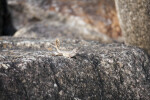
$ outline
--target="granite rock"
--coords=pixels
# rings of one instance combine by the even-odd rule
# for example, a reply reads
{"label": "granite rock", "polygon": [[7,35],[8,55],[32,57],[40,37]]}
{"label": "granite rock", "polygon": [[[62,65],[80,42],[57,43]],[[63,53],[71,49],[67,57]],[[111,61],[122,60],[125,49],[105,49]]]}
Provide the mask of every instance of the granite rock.
{"label": "granite rock", "polygon": [[67,58],[62,56],[54,56],[53,54],[56,50],[51,46],[55,41],[55,39],[33,38],[29,39],[29,38],[2,37],[1,36],[0,40],[0,98],[3,100],[52,100],[71,100],[69,99],[82,100],[93,99],[100,100],[115,99],[113,100],[126,99],[142,99],[146,100],[150,99],[150,61],[149,57],[142,50],[138,48],[116,43],[110,44],[101,44],[98,42],[89,42],[82,40],[64,39],[60,39],[60,50],[71,50],[75,48],[79,48],[78,52],[75,56],[71,58]]}
{"label": "granite rock", "polygon": [[131,45],[139,47],[143,49],[150,55],[150,33],[149,35],[150,28],[150,1],[148,0],[139,0],[136,2],[133,0],[114,0],[116,1],[116,5],[118,13],[118,18],[119,16],[120,23],[124,37],[125,37],[125,41],[126,45]]}

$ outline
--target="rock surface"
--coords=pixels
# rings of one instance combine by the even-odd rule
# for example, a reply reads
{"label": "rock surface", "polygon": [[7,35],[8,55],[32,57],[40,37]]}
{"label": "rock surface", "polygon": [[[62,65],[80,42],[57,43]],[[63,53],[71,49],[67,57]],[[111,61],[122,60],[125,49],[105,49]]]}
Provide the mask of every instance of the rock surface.
{"label": "rock surface", "polygon": [[61,15],[62,14],[58,15],[56,13],[52,13],[51,16],[51,18],[37,23],[32,25],[28,25],[28,26],[21,29],[17,31],[14,35],[14,37],[29,37],[38,38],[42,37],[54,39],[52,38],[63,38],[78,39],[91,40],[98,41],[102,43],[111,43],[115,41],[113,40],[104,34],[100,33],[96,30],[94,29],[89,25],[83,22],[80,18],[73,18],[75,17],[67,18],[66,17]]}
{"label": "rock surface", "polygon": [[150,55],[150,33],[149,35],[150,27],[150,1],[148,0],[140,0],[136,2],[132,0],[115,0],[116,2],[116,6],[118,11],[118,15],[119,17],[120,23],[123,33],[123,34],[125,38],[125,42],[127,45],[131,45],[136,46],[142,48]]}
{"label": "rock surface", "polygon": [[17,28],[21,28],[25,25],[39,21],[43,19],[48,11],[60,13],[63,15],[74,16],[78,17],[83,20],[86,24],[90,24],[91,25],[99,31],[99,32],[104,33],[111,37],[116,39],[119,36],[121,36],[121,32],[116,13],[114,0],[77,0],[73,1],[67,0],[41,0],[37,1],[31,0],[8,0],[8,3],[10,8],[13,15],[13,19],[15,20],[15,26],[17,26]]}
{"label": "rock surface", "polygon": [[79,39],[92,40],[99,41],[105,43],[109,43],[113,42],[113,40],[104,34],[103,34],[91,25],[86,23],[82,18],[68,15],[64,15],[60,13],[56,12],[52,12],[47,10],[46,11],[40,8],[41,7],[34,6],[30,4],[26,3],[21,3],[15,3],[13,6],[13,3],[11,3],[13,11],[12,9],[12,11],[15,16],[18,15],[17,18],[17,20],[14,16],[15,22],[15,26],[17,26],[18,30],[16,34],[13,36],[18,37],[48,37],[52,38],[61,37]]}
{"label": "rock surface", "polygon": [[62,56],[54,56],[53,54],[55,50],[50,44],[56,40],[42,38],[38,39],[17,38],[13,37],[1,37],[0,40],[0,98],[3,100],[63,100],[69,99],[82,100],[92,99],[101,100],[105,100],[112,99],[116,100],[127,99],[142,99],[146,100],[150,99],[150,60],[146,54],[140,49],[135,47],[126,46],[123,44],[115,44],[117,43],[109,44],[101,44],[97,42],[89,42],[81,40],[76,40],[68,39],[60,40],[60,49],[67,50],[72,50],[73,48],[80,47],[78,53],[75,57],[71,58],[66,58]]}

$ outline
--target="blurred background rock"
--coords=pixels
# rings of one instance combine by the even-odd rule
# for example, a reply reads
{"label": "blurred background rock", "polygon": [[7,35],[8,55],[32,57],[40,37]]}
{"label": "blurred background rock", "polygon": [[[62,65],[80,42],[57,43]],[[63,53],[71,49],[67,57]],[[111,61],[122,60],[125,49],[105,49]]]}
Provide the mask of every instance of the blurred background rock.
{"label": "blurred background rock", "polygon": [[93,28],[97,30],[101,33],[105,34],[110,37],[114,39],[116,39],[119,37],[121,37],[121,31],[117,17],[114,0],[37,0],[39,1],[35,0],[8,0],[9,7],[12,13],[13,18],[15,27],[18,29],[22,28],[32,23],[34,23],[40,21],[44,19],[49,15],[47,12],[59,13],[62,14],[63,17],[66,16],[66,19],[73,17],[78,18],[84,21],[84,23],[91,25],[92,27]]}

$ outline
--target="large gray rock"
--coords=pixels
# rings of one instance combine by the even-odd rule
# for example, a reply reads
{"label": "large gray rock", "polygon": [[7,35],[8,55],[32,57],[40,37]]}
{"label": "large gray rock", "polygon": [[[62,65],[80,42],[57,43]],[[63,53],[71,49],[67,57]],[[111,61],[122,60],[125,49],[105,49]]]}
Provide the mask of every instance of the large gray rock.
{"label": "large gray rock", "polygon": [[[74,40],[70,39],[60,40],[61,44],[60,49],[68,50],[72,50],[73,48],[80,47],[77,55],[72,58],[68,58],[61,56],[53,56],[54,49],[51,50],[52,46],[49,44],[54,42],[54,40],[46,39],[35,39],[17,38],[1,37],[0,42],[0,98],[3,100],[25,100],[23,99],[32,100],[67,100],[71,99],[80,100],[94,99],[99,100],[105,100],[112,99],[116,100],[135,99],[139,99],[150,100],[150,60],[146,54],[140,49],[135,47],[126,46],[123,44],[100,44],[97,42],[88,42],[81,40]],[[46,49],[49,48],[49,50]]]}
{"label": "large gray rock", "polygon": [[150,1],[148,0],[136,0],[138,1],[132,0],[114,0],[116,1],[116,5],[118,13],[118,18],[119,16],[120,23],[123,33],[123,34],[125,37],[125,43],[129,45],[133,45],[144,49],[144,50],[150,54],[150,33],[149,35],[150,27]]}

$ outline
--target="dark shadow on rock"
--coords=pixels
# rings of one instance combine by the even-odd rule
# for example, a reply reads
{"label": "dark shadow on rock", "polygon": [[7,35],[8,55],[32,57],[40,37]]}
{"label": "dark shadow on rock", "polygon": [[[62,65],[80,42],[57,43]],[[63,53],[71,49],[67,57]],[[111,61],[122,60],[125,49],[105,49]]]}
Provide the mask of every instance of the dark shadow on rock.
{"label": "dark shadow on rock", "polygon": [[1,12],[0,17],[0,25],[1,23],[0,28],[0,35],[3,36],[12,36],[16,31],[16,30],[13,25],[12,23],[12,19],[11,14],[9,11],[7,3],[7,0],[1,0],[0,3],[0,7],[1,5],[0,10],[0,14]]}

